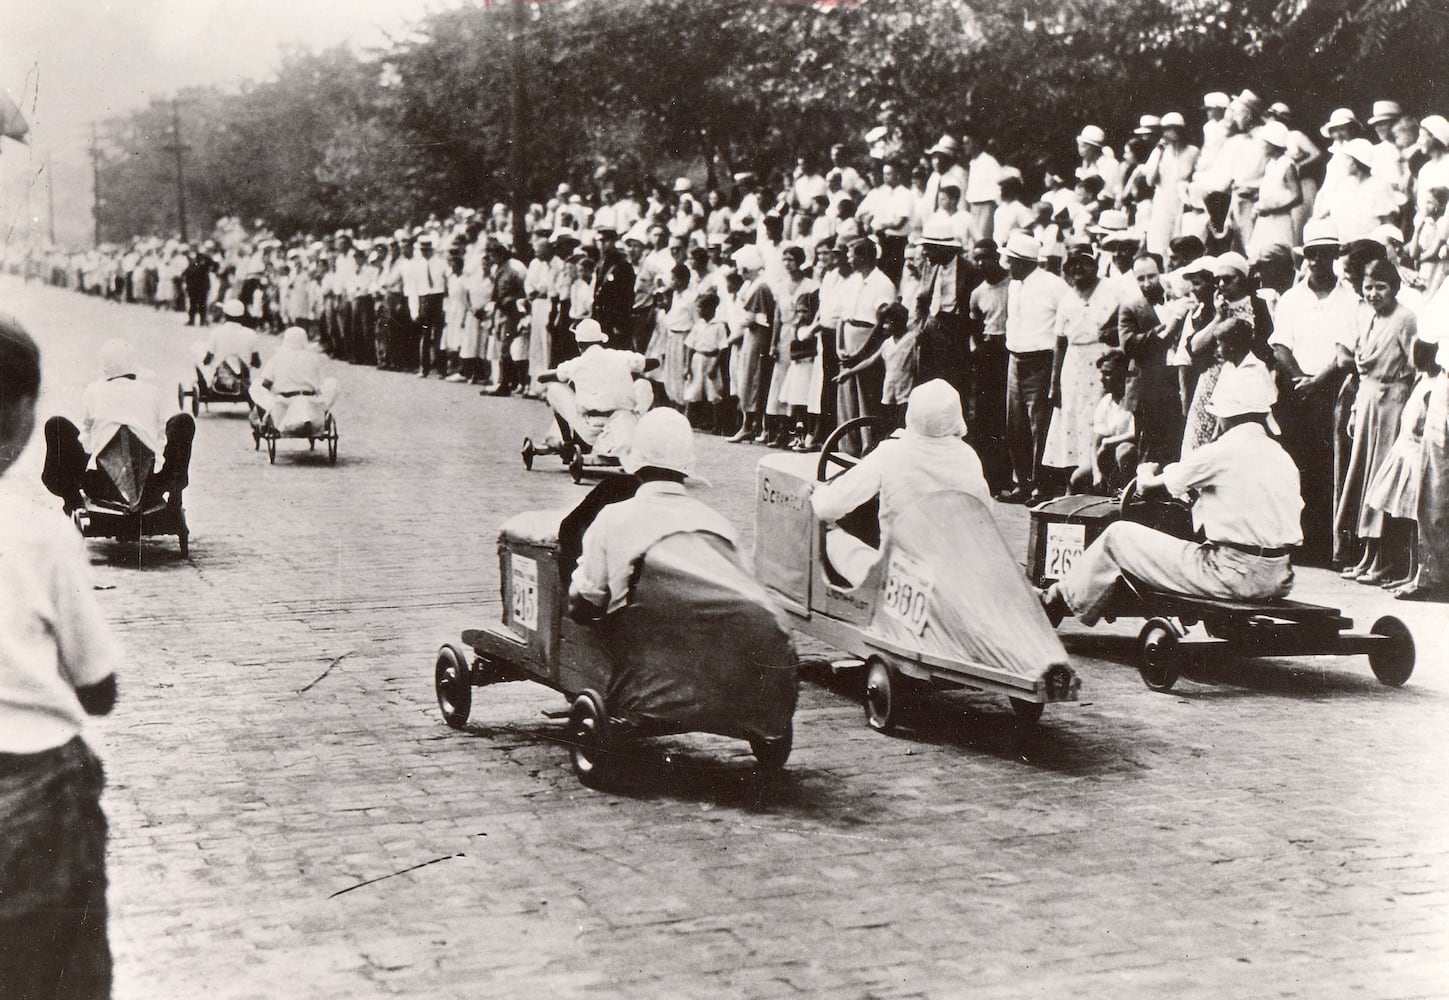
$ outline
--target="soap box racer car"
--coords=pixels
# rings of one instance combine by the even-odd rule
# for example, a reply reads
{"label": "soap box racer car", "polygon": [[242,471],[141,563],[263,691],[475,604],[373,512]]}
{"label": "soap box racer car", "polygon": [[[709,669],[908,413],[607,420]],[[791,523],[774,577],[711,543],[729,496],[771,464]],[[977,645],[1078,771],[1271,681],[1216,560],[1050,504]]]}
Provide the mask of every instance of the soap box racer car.
{"label": "soap box racer car", "polygon": [[[1125,576],[1120,583],[1108,622],[1118,617],[1147,619],[1138,636],[1141,678],[1151,690],[1170,691],[1187,665],[1219,657],[1277,657],[1367,654],[1373,674],[1385,685],[1400,686],[1409,680],[1416,659],[1412,635],[1402,621],[1390,615],[1377,619],[1368,633],[1352,632],[1353,621],[1335,608],[1286,599],[1242,602],[1188,596],[1152,590]],[[1134,480],[1117,501],[1099,497],[1065,496],[1032,509],[1028,559],[1030,579],[1041,588],[1061,578],[1110,522],[1120,519],[1143,523],[1182,538],[1193,538],[1190,508],[1178,500],[1150,500],[1138,497]],[[1205,636],[1190,635],[1190,629],[1201,623]]]}
{"label": "soap box racer car", "polygon": [[[755,574],[790,615],[795,628],[866,662],[866,714],[868,725],[882,732],[894,728],[912,699],[933,689],[976,688],[1006,696],[1019,716],[1035,722],[1048,702],[1077,701],[1080,685],[1063,647],[997,531],[989,510],[978,500],[963,493],[941,492],[928,495],[897,516],[885,547],[861,586],[852,588],[829,566],[824,543],[827,526],[815,518],[809,498],[816,482],[856,461],[835,449],[860,421],[850,421],[830,436],[818,460],[812,455],[771,454],[757,465]],[[839,522],[869,542],[879,545],[876,501],[871,502]]]}
{"label": "soap box racer car", "polygon": [[212,403],[237,403],[250,406],[249,394],[251,374],[250,368],[242,357],[233,355],[221,360],[210,383],[200,367],[195,368],[195,383],[189,390],[178,385],[177,394],[178,409],[185,411],[189,408],[193,416],[198,415],[201,404],[208,406]]}
{"label": "soap box racer car", "polygon": [[[538,444],[532,437],[525,437],[519,450],[525,470],[532,471],[535,456],[556,454],[567,468],[574,483],[582,483],[586,474],[608,474],[621,472],[621,457],[628,449],[637,420],[652,407],[653,392],[647,379],[636,378],[635,387],[646,387],[644,391],[637,391],[634,408],[603,412],[575,410],[566,415],[555,404],[553,385],[561,383],[555,370],[541,373],[539,381],[549,385],[548,396],[555,425]],[[657,359],[647,359],[645,371],[653,370],[659,363]]]}
{"label": "soap box racer car", "polygon": [[[82,493],[82,505],[71,512],[73,522],[84,538],[103,537],[132,541],[151,536],[176,536],[182,557],[189,556],[189,533],[180,489],[162,490],[154,476],[155,453],[127,427],[122,426],[96,456],[97,469],[88,474]],[[190,415],[175,419],[191,421]]]}
{"label": "soap box racer car", "polygon": [[299,439],[308,441],[309,451],[314,450],[318,442],[325,443],[329,464],[336,464],[339,436],[337,420],[331,411],[324,408],[316,393],[302,393],[290,398],[286,416],[280,428],[270,412],[264,412],[253,402],[249,414],[249,421],[255,449],[265,440],[270,464],[275,464],[278,441],[284,439]]}
{"label": "soap box racer car", "polygon": [[568,581],[579,556],[584,531],[602,506],[631,496],[638,483],[631,475],[604,479],[573,512],[535,511],[514,516],[501,528],[498,545],[503,612],[501,624],[462,632],[462,645],[443,645],[435,662],[435,692],[445,722],[460,729],[471,715],[473,688],[506,681],[531,680],[563,693],[570,703],[569,722],[572,764],[579,779],[595,786],[618,761],[617,750],[627,738],[701,732],[747,740],[762,769],[782,768],[792,748],[792,722],[797,692],[796,658],[785,619],[760,585],[742,569],[727,541],[704,533],[678,533],[658,541],[641,559],[627,606],[595,626],[578,623],[565,614]]}

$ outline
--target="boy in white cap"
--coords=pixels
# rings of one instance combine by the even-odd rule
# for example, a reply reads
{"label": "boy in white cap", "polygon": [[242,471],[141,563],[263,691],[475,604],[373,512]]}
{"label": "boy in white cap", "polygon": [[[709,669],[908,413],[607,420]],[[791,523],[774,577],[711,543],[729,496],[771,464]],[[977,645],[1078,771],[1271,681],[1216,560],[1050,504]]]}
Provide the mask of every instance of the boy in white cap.
{"label": "boy in white cap", "polygon": [[607,339],[597,320],[585,317],[575,328],[574,337],[581,354],[538,376],[564,439],[569,440],[571,431],[592,447],[596,454],[616,456],[627,446],[637,417],[651,409],[654,391],[646,380],[635,378],[651,367],[644,356],[635,352],[605,347]]}
{"label": "boy in white cap", "polygon": [[[104,781],[101,764],[80,736],[87,715],[108,715],[116,702],[116,672],[123,656],[93,598],[87,557],[78,534],[68,522],[7,490],[0,492],[0,596],[5,631],[0,636],[0,994],[9,997],[107,997],[111,990],[111,961],[106,928],[105,816],[99,804]],[[0,314],[0,476],[12,466],[32,435],[41,374],[39,348],[15,319]]]}
{"label": "boy in white cap", "polygon": [[203,377],[208,385],[214,384],[218,369],[229,359],[237,358],[254,370],[261,365],[256,332],[244,324],[245,308],[240,300],[233,298],[225,301],[222,306],[224,320],[221,324],[214,326],[204,345],[196,345],[195,351],[197,373]]}
{"label": "boy in white cap", "polygon": [[1125,574],[1149,589],[1201,597],[1246,601],[1281,598],[1290,592],[1294,581],[1289,549],[1302,543],[1299,475],[1292,459],[1268,431],[1267,424],[1276,395],[1272,381],[1261,365],[1226,365],[1209,407],[1223,429],[1219,438],[1161,470],[1155,463],[1139,466],[1137,480],[1140,493],[1161,488],[1178,497],[1198,494],[1193,506],[1193,524],[1207,535],[1206,543],[1181,539],[1133,522],[1115,521],[1087,548],[1064,578],[1042,593],[1043,604],[1055,624],[1070,611],[1085,625],[1092,625],[1108,611],[1119,577]]}
{"label": "boy in white cap", "polygon": [[[826,533],[826,553],[831,566],[854,587],[863,581],[883,549],[895,517],[921,497],[944,490],[964,492],[986,503],[990,495],[977,454],[963,439],[966,432],[959,393],[946,381],[936,378],[913,389],[906,408],[905,429],[886,440],[839,477],[816,488],[810,498],[816,516],[833,525]],[[871,546],[833,523],[878,495],[881,549]]]}
{"label": "boy in white cap", "polygon": [[686,494],[684,481],[693,476],[696,460],[693,433],[686,418],[676,410],[653,410],[640,419],[623,464],[626,471],[637,476],[641,484],[633,497],[604,507],[583,534],[581,555],[569,583],[570,609],[575,616],[597,618],[622,609],[628,601],[630,583],[638,561],[657,541],[679,532],[703,532],[719,536],[733,546],[737,545],[737,535],[729,520],[707,505]]}

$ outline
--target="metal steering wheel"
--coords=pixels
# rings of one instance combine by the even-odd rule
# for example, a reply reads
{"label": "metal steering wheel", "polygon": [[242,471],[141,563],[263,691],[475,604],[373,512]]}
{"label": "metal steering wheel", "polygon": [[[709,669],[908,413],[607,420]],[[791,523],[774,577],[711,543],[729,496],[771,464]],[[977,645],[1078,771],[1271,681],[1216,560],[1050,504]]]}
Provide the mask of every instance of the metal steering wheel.
{"label": "metal steering wheel", "polygon": [[[850,420],[836,427],[823,443],[816,471],[816,479],[820,482],[829,482],[854,466],[882,440],[890,434],[890,425],[886,418],[875,416],[862,416]],[[853,456],[840,449],[847,436],[867,429],[876,431],[860,456]],[[835,472],[830,471],[832,465],[837,467]]]}

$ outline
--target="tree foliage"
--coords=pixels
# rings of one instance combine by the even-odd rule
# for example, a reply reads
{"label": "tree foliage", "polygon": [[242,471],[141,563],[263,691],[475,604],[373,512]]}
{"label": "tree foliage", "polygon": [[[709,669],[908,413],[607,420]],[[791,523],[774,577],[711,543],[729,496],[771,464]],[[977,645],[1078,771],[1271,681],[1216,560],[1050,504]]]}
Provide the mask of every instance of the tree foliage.
{"label": "tree foliage", "polygon": [[[856,143],[877,122],[895,125],[911,149],[969,128],[1011,162],[1066,164],[1076,130],[1090,120],[1120,139],[1144,112],[1193,111],[1204,90],[1250,87],[1266,97],[1287,99],[1307,125],[1334,106],[1393,96],[1412,107],[1432,107],[1449,95],[1443,74],[1408,74],[1407,65],[1430,65],[1449,39],[1449,6],[1442,0],[865,0],[819,4],[782,0],[564,0],[504,3],[432,13],[412,35],[377,52],[290,52],[274,79],[230,93],[201,89],[180,94],[192,232],[225,215],[265,219],[277,232],[320,231],[343,223],[374,230],[465,204],[549,196],[558,180],[584,181],[606,166],[625,184],[679,172],[714,176],[745,164],[767,172],[842,140]],[[106,235],[175,231],[176,221],[169,105],[158,105],[111,123],[104,186]],[[513,136],[513,101],[523,95],[522,128]],[[521,143],[515,177],[512,142]]]}

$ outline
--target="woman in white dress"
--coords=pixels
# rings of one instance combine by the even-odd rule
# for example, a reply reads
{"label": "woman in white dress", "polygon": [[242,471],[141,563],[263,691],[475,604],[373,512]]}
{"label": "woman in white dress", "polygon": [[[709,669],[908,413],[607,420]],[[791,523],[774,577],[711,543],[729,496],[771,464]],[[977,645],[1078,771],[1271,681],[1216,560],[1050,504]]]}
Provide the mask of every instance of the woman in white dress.
{"label": "woman in white dress", "polygon": [[1059,316],[1051,395],[1056,408],[1051,418],[1042,465],[1066,470],[1092,469],[1094,464],[1093,417],[1103,391],[1096,361],[1115,341],[1117,308],[1120,296],[1117,282],[1100,280],[1095,255],[1072,250],[1063,266],[1063,276],[1073,293],[1064,300]]}
{"label": "woman in white dress", "polygon": [[1254,211],[1255,221],[1247,248],[1249,259],[1257,260],[1266,248],[1276,244],[1295,246],[1294,226],[1292,212],[1302,203],[1302,194],[1296,166],[1291,151],[1291,139],[1287,125],[1272,120],[1260,128],[1258,138],[1265,149],[1267,158]]}
{"label": "woman in white dress", "polygon": [[1185,123],[1182,114],[1171,112],[1161,118],[1161,138],[1147,160],[1144,179],[1153,190],[1147,229],[1147,249],[1166,258],[1169,241],[1179,234],[1186,187],[1194,171],[1199,155],[1198,147],[1184,143]]}

